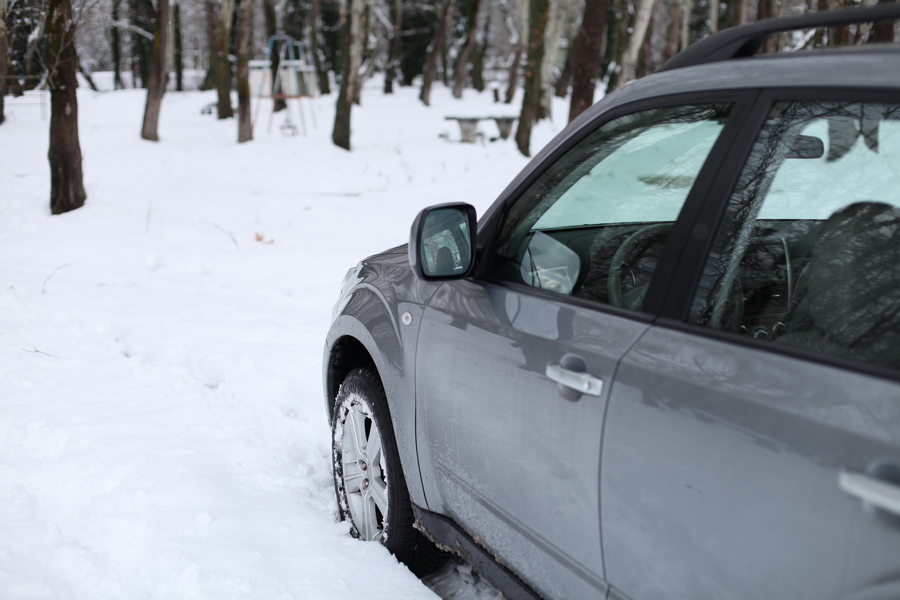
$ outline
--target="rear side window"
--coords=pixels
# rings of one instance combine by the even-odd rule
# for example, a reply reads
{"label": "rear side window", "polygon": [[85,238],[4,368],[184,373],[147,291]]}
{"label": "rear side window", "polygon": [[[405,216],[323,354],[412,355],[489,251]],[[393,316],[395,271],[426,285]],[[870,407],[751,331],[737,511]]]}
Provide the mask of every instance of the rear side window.
{"label": "rear side window", "polygon": [[900,369],[900,138],[900,104],[829,102],[784,102],[775,104],[745,166],[716,239],[693,304],[691,318],[695,323],[835,356]]}

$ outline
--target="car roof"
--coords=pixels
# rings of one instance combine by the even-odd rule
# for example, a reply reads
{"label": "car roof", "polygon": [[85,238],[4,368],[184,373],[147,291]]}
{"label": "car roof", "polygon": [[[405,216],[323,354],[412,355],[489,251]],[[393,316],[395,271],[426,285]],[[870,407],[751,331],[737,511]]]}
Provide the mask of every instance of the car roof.
{"label": "car roof", "polygon": [[870,49],[856,50],[850,48],[837,51],[806,51],[787,54],[766,55],[698,65],[661,72],[635,81],[609,95],[592,107],[594,115],[603,112],[611,106],[644,99],[677,94],[718,90],[797,88],[827,88],[900,90],[900,47],[874,47]]}

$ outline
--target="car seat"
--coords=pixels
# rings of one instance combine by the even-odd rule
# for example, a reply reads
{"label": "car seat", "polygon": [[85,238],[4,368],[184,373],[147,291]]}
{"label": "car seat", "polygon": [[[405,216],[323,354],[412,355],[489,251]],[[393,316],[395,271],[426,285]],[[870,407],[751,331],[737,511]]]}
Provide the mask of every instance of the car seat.
{"label": "car seat", "polygon": [[778,342],[837,356],[854,358],[889,367],[900,368],[900,210],[881,202],[858,202],[838,210],[823,223],[813,246],[810,260],[801,276],[802,285],[798,285],[798,296],[802,295],[787,325],[788,333],[778,338]]}

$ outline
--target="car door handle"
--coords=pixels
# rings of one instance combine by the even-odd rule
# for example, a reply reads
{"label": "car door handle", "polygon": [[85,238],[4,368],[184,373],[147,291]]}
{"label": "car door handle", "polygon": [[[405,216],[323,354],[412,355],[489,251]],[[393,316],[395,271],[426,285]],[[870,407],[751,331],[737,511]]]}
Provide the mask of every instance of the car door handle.
{"label": "car door handle", "polygon": [[865,474],[842,471],[839,476],[839,486],[842,491],[868,504],[900,516],[900,486],[885,481]]}
{"label": "car door handle", "polygon": [[564,387],[569,388],[583,394],[594,396],[601,396],[603,388],[603,380],[593,376],[586,372],[579,372],[568,369],[559,364],[548,364],[545,373],[548,378]]}

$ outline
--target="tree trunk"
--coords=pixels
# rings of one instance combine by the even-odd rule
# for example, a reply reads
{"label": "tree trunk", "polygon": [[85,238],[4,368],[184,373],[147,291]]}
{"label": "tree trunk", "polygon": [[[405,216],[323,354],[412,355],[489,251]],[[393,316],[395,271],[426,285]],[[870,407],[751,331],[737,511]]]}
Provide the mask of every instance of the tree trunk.
{"label": "tree trunk", "polygon": [[504,102],[508,104],[512,103],[518,84],[519,73],[521,64],[521,60],[527,49],[528,21],[529,8],[527,0],[516,0],[515,3],[518,13],[519,19],[518,40],[515,47],[515,53],[513,59],[508,68],[508,73],[507,88]]}
{"label": "tree trunk", "polygon": [[161,104],[165,90],[168,71],[166,51],[168,40],[169,0],[156,0],[156,12],[154,22],[154,34],[151,67],[147,88],[147,93],[141,138],[152,141],[158,141],[158,123]]}
{"label": "tree trunk", "polygon": [[327,71],[323,68],[319,43],[319,19],[321,4],[321,0],[311,0],[309,17],[310,23],[310,51],[312,55],[318,78],[319,90],[321,94],[330,94],[330,85]]}
{"label": "tree trunk", "polygon": [[[690,44],[690,29],[694,0],[681,0],[681,8],[682,10],[681,23],[680,46],[682,50],[686,49]],[[760,5],[767,1],[765,0],[759,0]]]}
{"label": "tree trunk", "polygon": [[745,24],[747,22],[748,14],[748,0],[732,0],[733,2],[732,7],[731,26],[737,26]]}
{"label": "tree trunk", "polygon": [[554,75],[553,68],[556,63],[559,49],[559,41],[562,35],[565,22],[565,7],[560,0],[549,0],[549,7],[547,20],[544,31],[544,54],[541,65],[541,94],[539,108],[536,121],[551,117]]}
{"label": "tree trunk", "polygon": [[655,22],[654,11],[652,11],[648,28],[644,36],[644,40],[641,47],[636,68],[636,78],[641,78],[653,72],[652,60],[653,48],[652,37],[652,33],[655,27]]}
{"label": "tree trunk", "polygon": [[113,24],[110,31],[112,60],[114,76],[114,90],[124,89],[124,85],[121,77],[121,38],[118,23],[120,17],[119,12],[121,0],[113,0],[112,7],[112,18]]}
{"label": "tree trunk", "polygon": [[393,13],[393,29],[391,35],[385,78],[384,89],[384,94],[393,94],[393,83],[396,78],[399,65],[399,53],[402,30],[403,10],[403,0],[394,0]]}
{"label": "tree trunk", "polygon": [[574,40],[570,42],[565,61],[563,70],[555,84],[555,96],[562,98],[567,96],[572,77],[573,66],[572,63],[574,47]]}
{"label": "tree trunk", "polygon": [[454,74],[454,79],[453,96],[458,99],[462,97],[464,87],[468,79],[468,67],[472,54],[477,51],[477,21],[480,4],[480,0],[469,0],[467,16],[466,41],[458,57]]}
{"label": "tree trunk", "polygon": [[492,12],[488,9],[484,22],[483,34],[480,43],[476,43],[476,47],[471,57],[471,72],[472,86],[476,91],[481,92],[485,91],[486,86],[484,78],[484,60],[487,53],[490,38],[491,16]]}
{"label": "tree trunk", "polygon": [[550,0],[530,0],[528,36],[528,51],[525,70],[524,96],[518,125],[515,137],[518,149],[526,157],[530,156],[530,138],[532,127],[539,113],[542,89],[541,80],[541,71],[545,50],[544,46],[545,40],[544,35],[549,14],[550,6]]}
{"label": "tree trunk", "polygon": [[205,26],[205,31],[207,40],[208,58],[208,66],[206,75],[200,89],[204,91],[215,88],[218,80],[218,62],[216,59],[217,54],[215,50],[216,44],[215,30],[217,21],[216,14],[216,5],[214,0],[204,0]]}
{"label": "tree trunk", "polygon": [[[140,79],[140,87],[146,88],[149,82],[153,51],[153,42],[143,35],[132,31],[131,34],[132,74],[133,87],[137,87],[136,80]],[[130,0],[131,20],[132,25],[145,31],[153,28],[154,9],[151,0]]]}
{"label": "tree trunk", "polygon": [[337,101],[334,127],[332,137],[334,144],[350,151],[350,125],[353,94],[361,61],[363,40],[362,22],[365,5],[365,0],[346,0],[341,15],[341,66],[342,74],[340,90]]}
{"label": "tree trunk", "polygon": [[[367,45],[369,29],[370,25],[368,0],[362,0],[360,16],[359,33],[354,39],[358,39],[359,47],[354,51],[358,52],[357,65],[357,70],[354,74],[354,78],[351,99],[353,104],[357,105],[361,105],[361,89],[363,82],[370,77],[375,62],[370,60],[366,63],[367,67],[364,74],[359,72],[368,54],[368,49]],[[352,53],[355,48],[351,48]]]}
{"label": "tree trunk", "polygon": [[184,67],[183,52],[183,46],[181,20],[181,4],[179,2],[174,5],[173,15],[174,27],[174,62],[176,81],[176,91],[183,91],[183,71]]}
{"label": "tree trunk", "polygon": [[718,25],[720,8],[719,3],[720,0],[708,0],[709,4],[708,8],[709,32],[710,35],[714,34],[718,32]]}
{"label": "tree trunk", "polygon": [[442,54],[446,36],[453,10],[455,0],[444,0],[441,15],[436,30],[434,39],[429,52],[423,79],[423,84],[420,93],[420,99],[426,106],[430,106],[430,92],[433,81],[437,78],[438,70],[438,60]]}
{"label": "tree trunk", "polygon": [[[276,88],[275,84],[280,66],[280,46],[279,42],[273,42],[270,57],[270,69],[269,74],[272,85],[271,91],[273,98],[273,112],[278,112],[287,108],[286,101],[282,98],[275,97],[282,92],[280,85]],[[263,9],[267,41],[278,34],[277,17],[275,0],[263,0]]]}
{"label": "tree trunk", "polygon": [[508,76],[507,87],[504,102],[506,104],[511,104],[518,86],[518,82],[521,59],[524,52],[524,45],[521,44],[516,47],[516,51],[508,67]]}
{"label": "tree trunk", "polygon": [[677,54],[679,47],[679,35],[681,23],[681,8],[679,0],[669,0],[668,9],[668,25],[666,39],[666,44],[663,53],[663,61],[664,63]]}
{"label": "tree trunk", "polygon": [[0,0],[0,125],[5,121],[4,104],[4,99],[6,92],[6,79],[9,62],[9,57],[8,36],[6,26],[6,20],[8,4],[7,0]]}
{"label": "tree trunk", "polygon": [[[890,43],[894,41],[896,33],[896,23],[892,20],[874,22],[868,40],[869,43]],[[879,0],[878,4],[885,4],[896,0]]]}
{"label": "tree trunk", "polygon": [[638,55],[647,31],[654,3],[654,0],[640,0],[632,32],[628,39],[627,46],[623,55],[621,68],[617,83],[617,88],[624,86],[633,78]]}
{"label": "tree trunk", "polygon": [[621,70],[625,52],[630,38],[629,33],[633,28],[635,15],[631,13],[629,0],[613,0],[612,11],[615,16],[615,21],[611,23],[608,31],[612,31],[614,35],[608,36],[612,47],[607,49],[611,62],[608,77],[606,93],[610,93],[621,86],[620,82]]}
{"label": "tree trunk", "polygon": [[602,46],[608,11],[608,0],[586,0],[582,22],[574,42],[571,53],[572,61],[572,95],[570,104],[569,123],[592,105],[602,56]]}
{"label": "tree trunk", "polygon": [[241,11],[238,33],[237,62],[238,123],[238,144],[253,140],[253,133],[251,119],[251,108],[249,74],[249,63],[250,41],[252,29],[253,5],[253,0],[242,0]]}
{"label": "tree trunk", "polygon": [[215,86],[217,90],[217,113],[218,119],[232,118],[234,113],[230,97],[232,77],[228,50],[230,32],[234,7],[234,0],[218,0],[218,16],[215,31],[215,51],[210,58],[217,61],[217,67],[215,71],[216,79]]}
{"label": "tree trunk", "polygon": [[47,83],[50,89],[51,105],[50,135],[48,157],[51,174],[51,190],[50,205],[52,214],[59,214],[79,208],[84,205],[86,195],[83,185],[82,160],[78,132],[78,111],[76,91],[76,80],[77,58],[74,40],[74,27],[70,0],[47,0],[46,29],[49,64]]}

